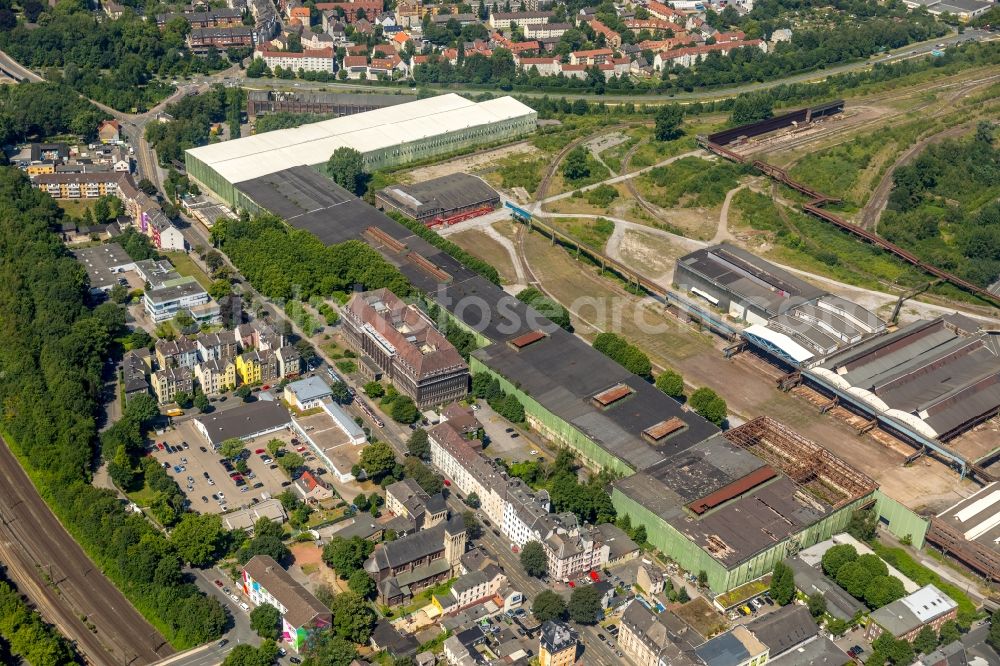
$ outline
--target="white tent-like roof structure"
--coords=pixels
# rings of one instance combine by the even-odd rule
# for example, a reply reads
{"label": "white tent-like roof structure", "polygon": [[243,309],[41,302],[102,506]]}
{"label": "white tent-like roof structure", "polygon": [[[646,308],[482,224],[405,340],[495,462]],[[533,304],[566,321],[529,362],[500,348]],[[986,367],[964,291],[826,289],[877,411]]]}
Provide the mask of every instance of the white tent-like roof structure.
{"label": "white tent-like roof structure", "polygon": [[509,96],[477,103],[455,94],[446,94],[357,114],[190,149],[188,154],[212,169],[227,181],[234,184],[299,166],[311,166],[325,162],[338,147],[356,148],[362,154],[520,117],[534,113],[532,109]]}

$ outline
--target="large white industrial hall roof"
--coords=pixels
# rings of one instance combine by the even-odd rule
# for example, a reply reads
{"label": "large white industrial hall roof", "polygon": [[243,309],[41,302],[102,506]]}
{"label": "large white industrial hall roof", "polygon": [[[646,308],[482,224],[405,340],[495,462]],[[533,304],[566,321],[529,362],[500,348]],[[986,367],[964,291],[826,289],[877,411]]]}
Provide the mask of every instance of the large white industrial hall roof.
{"label": "large white industrial hall roof", "polygon": [[446,94],[347,116],[190,149],[188,154],[212,169],[230,183],[237,183],[298,166],[310,166],[324,163],[338,147],[350,147],[365,153],[458,131],[521,117],[535,112],[530,108],[509,96],[477,103],[455,94]]}

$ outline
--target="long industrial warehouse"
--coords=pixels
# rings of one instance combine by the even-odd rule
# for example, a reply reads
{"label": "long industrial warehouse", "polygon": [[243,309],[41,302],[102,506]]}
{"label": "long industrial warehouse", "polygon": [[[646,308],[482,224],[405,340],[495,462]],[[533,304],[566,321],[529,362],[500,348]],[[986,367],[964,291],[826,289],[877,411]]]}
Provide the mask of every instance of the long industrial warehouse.
{"label": "long industrial warehouse", "polygon": [[511,97],[504,97],[477,103],[455,94],[447,94],[357,114],[186,150],[185,158],[186,168],[191,178],[233,206],[244,207],[245,202],[234,185],[298,166],[324,165],[336,149],[343,147],[355,148],[362,154],[366,172],[453,152],[467,147],[512,139],[536,129],[537,112]]}

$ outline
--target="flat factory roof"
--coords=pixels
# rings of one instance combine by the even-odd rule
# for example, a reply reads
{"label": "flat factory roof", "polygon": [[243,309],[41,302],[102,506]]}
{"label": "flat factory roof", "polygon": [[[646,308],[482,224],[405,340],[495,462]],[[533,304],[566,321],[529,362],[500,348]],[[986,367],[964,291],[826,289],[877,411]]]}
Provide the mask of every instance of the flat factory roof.
{"label": "flat factory roof", "polygon": [[91,288],[103,288],[114,285],[124,271],[134,268],[135,263],[118,243],[108,243],[91,247],[74,250],[72,254],[84,267],[88,275]]}
{"label": "flat factory roof", "polygon": [[377,195],[415,218],[422,215],[471,207],[482,202],[499,199],[497,192],[479,178],[463,173],[457,173],[414,184],[400,184],[390,186],[379,191]]}
{"label": "flat factory roof", "polygon": [[[360,240],[372,246],[400,270],[409,281],[451,312],[461,311],[461,317],[465,323],[492,340],[501,340],[541,328],[556,328],[553,324],[526,305],[418,236],[402,225],[348,192],[311,167],[296,167],[240,184],[236,187],[261,207],[286,220],[291,226],[311,232],[328,246],[351,240]],[[406,257],[413,251],[449,275],[450,280],[446,282]],[[369,232],[374,228],[385,240],[380,240]]]}
{"label": "flat factory roof", "polygon": [[678,266],[697,274],[746,301],[753,302],[772,314],[778,314],[788,302],[803,302],[813,300],[823,296],[825,292],[742,249],[726,243],[693,251],[677,260]]}
{"label": "flat factory roof", "polygon": [[534,113],[532,109],[509,96],[477,103],[451,93],[287,129],[274,131],[190,149],[186,152],[213,169],[229,183],[238,183],[293,167],[324,164],[338,147],[349,147],[365,153],[401,145],[444,134],[511,119]]}
{"label": "flat factory roof", "polygon": [[[504,342],[498,342],[474,352],[475,357],[517,386],[539,404],[586,435],[602,448],[637,470],[646,468],[664,459],[670,452],[685,448],[718,432],[716,427],[692,411],[686,411],[675,401],[573,335],[556,328],[547,337],[518,349]],[[686,427],[678,428],[655,444],[643,437],[644,431],[674,417],[682,421]],[[602,408],[595,397],[619,385],[628,387],[632,392]]]}

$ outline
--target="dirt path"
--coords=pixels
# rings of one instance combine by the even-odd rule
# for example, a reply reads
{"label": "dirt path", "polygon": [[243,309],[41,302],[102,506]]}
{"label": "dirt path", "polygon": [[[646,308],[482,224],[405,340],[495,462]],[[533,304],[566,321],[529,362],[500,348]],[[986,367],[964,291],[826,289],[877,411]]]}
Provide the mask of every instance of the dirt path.
{"label": "dirt path", "polygon": [[444,228],[438,230],[439,234],[446,237],[452,233],[478,230],[499,244],[508,252],[516,277],[516,286],[526,286],[529,280],[522,261],[512,240],[500,233],[493,227],[494,223],[503,220],[508,220],[510,216],[509,209],[502,208],[494,213],[476,218],[462,224]]}
{"label": "dirt path", "polygon": [[861,212],[859,218],[859,225],[866,229],[875,230],[880,216],[886,205],[892,189],[894,173],[897,169],[910,163],[929,145],[960,135],[970,128],[972,124],[966,124],[950,128],[920,140],[901,154],[886,172]]}
{"label": "dirt path", "polygon": [[728,223],[728,216],[732,200],[738,192],[748,185],[742,184],[727,193],[720,212],[719,224],[715,234],[709,243],[713,245],[726,241],[732,241],[734,236],[729,232]]}
{"label": "dirt path", "polygon": [[[681,159],[688,157],[704,157],[708,155],[704,150],[698,149],[670,157],[660,162],[638,170],[612,177],[590,185],[546,198],[540,198],[530,205],[530,209],[537,213],[544,204],[571,197],[574,191],[586,192],[605,184],[612,185],[624,182],[628,183],[632,179],[655,168],[664,166]],[[541,197],[544,193],[540,188],[539,193]]]}

